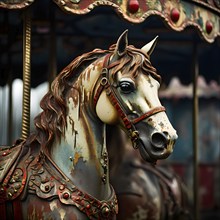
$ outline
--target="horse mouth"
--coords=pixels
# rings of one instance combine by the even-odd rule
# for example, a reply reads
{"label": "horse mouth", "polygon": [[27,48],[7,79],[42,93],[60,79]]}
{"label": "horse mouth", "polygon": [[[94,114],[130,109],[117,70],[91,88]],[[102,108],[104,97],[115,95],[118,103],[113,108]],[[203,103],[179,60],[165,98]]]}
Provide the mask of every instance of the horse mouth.
{"label": "horse mouth", "polygon": [[175,141],[171,140],[169,141],[161,147],[160,148],[156,147],[151,143],[144,144],[144,142],[140,141],[139,146],[139,150],[140,154],[142,157],[142,159],[148,162],[153,163],[155,164],[157,161],[158,160],[166,159],[167,158],[172,154],[174,147]]}

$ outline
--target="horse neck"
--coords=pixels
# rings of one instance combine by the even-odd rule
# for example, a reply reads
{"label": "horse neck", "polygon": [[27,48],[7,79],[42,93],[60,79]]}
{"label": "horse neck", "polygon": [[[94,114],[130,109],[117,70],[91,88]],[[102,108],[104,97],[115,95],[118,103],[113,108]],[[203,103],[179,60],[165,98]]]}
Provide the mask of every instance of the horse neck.
{"label": "horse neck", "polygon": [[[69,93],[67,102],[68,106],[68,112],[66,120],[67,122],[67,126],[65,130],[63,138],[53,146],[52,153],[52,158],[54,161],[71,181],[82,190],[99,199],[106,199],[106,196],[110,195],[109,177],[108,170],[108,157],[105,142],[105,125],[96,117],[91,113],[92,109],[90,109],[90,100],[92,96],[90,91],[85,91],[88,89],[89,81],[93,81],[92,76],[87,77],[83,76],[75,83],[81,86],[73,86]],[[89,77],[88,81],[84,80]]]}

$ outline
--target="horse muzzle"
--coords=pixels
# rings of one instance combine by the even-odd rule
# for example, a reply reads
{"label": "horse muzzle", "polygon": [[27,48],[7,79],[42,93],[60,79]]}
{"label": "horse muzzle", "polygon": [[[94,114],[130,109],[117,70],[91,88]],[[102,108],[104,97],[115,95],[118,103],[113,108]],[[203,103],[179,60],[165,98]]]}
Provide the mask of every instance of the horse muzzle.
{"label": "horse muzzle", "polygon": [[176,131],[172,136],[167,132],[152,131],[150,135],[145,134],[141,133],[139,137],[139,141],[138,146],[140,153],[143,159],[149,162],[154,163],[158,160],[165,159],[172,153],[174,148],[175,142],[176,141],[178,137],[176,133]]}

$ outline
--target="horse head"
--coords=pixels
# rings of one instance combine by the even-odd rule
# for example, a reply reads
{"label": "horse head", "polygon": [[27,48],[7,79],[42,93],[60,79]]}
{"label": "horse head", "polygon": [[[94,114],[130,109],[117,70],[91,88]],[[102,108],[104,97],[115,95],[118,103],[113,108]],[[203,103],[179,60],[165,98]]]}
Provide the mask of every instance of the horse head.
{"label": "horse head", "polygon": [[[91,179],[94,184],[94,189],[87,184],[81,185],[84,191],[95,192],[95,186],[99,185],[100,175],[104,184],[108,183],[107,154],[107,150],[105,144],[105,124],[114,125],[119,127],[124,130],[132,142],[134,148],[138,148],[144,160],[154,163],[159,159],[163,159],[167,157],[172,153],[177,134],[169,121],[164,108],[161,104],[158,95],[158,91],[160,84],[160,77],[149,60],[155,46],[157,38],[152,41],[139,50],[133,46],[128,45],[127,34],[126,30],[119,38],[116,44],[113,45],[107,50],[96,49],[80,56],[75,59],[65,68],[61,72],[52,83],[51,89],[41,101],[42,113],[36,117],[35,123],[36,127],[36,137],[34,138],[41,145],[42,151],[46,155],[52,159],[65,174],[76,183],[82,181],[86,177]],[[81,168],[85,171],[82,177]],[[97,188],[97,195],[101,189]]]}
{"label": "horse head", "polygon": [[128,46],[127,31],[125,31],[119,38],[116,45],[111,47],[112,53],[108,54],[104,57],[104,63],[102,68],[102,72],[99,78],[99,82],[94,96],[95,109],[98,117],[106,124],[117,124],[125,131],[132,142],[134,148],[138,148],[143,159],[149,162],[155,163],[159,159],[165,159],[172,153],[175,142],[177,138],[177,135],[168,118],[165,111],[165,107],[162,106],[158,97],[158,91],[161,79],[152,65],[149,59],[151,54],[153,51],[157,41],[157,37],[140,49],[138,49],[132,46]]}

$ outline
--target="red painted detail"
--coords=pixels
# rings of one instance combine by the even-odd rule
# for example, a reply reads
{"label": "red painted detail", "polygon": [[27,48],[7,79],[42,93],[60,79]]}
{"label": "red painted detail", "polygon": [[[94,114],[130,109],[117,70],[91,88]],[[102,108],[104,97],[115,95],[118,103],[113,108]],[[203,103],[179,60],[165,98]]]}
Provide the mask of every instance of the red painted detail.
{"label": "red painted detail", "polygon": [[172,21],[175,22],[177,22],[179,20],[180,14],[179,10],[177,8],[173,8],[171,11],[171,12],[170,16]]}
{"label": "red painted detail", "polygon": [[128,11],[131,13],[136,13],[139,9],[139,4],[138,0],[130,0],[128,3]]}
{"label": "red painted detail", "polygon": [[209,35],[211,33],[213,29],[213,25],[211,21],[207,21],[206,24],[206,31]]}
{"label": "red painted detail", "polygon": [[68,198],[69,200],[69,195],[70,197],[69,193],[65,192],[63,195],[63,198],[67,200]]}
{"label": "red painted detail", "polygon": [[85,207],[88,209],[92,208],[91,207],[91,205],[89,204]]}
{"label": "red painted detail", "polygon": [[6,156],[10,154],[11,153],[8,149],[6,152],[5,150],[2,154],[2,156]]}

